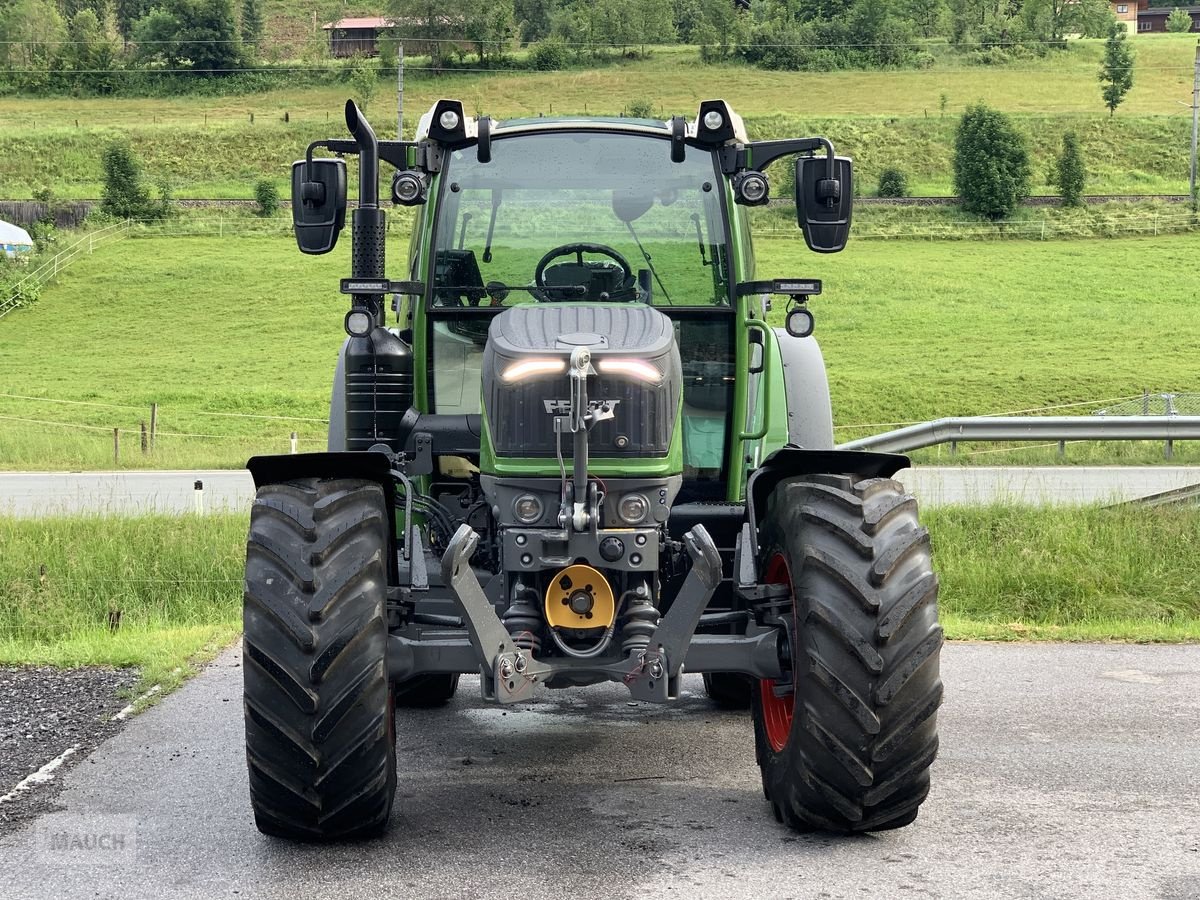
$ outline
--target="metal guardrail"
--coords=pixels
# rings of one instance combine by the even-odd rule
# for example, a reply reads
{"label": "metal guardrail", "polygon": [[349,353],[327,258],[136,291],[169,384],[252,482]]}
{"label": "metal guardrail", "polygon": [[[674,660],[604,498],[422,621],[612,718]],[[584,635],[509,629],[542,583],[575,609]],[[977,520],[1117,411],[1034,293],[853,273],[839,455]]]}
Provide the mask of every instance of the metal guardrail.
{"label": "metal guardrail", "polygon": [[1079,416],[1045,417],[955,417],[940,419],[854,440],[838,445],[838,449],[902,453],[940,444],[974,441],[1035,442],[1094,440],[1099,441],[1200,440],[1200,416]]}

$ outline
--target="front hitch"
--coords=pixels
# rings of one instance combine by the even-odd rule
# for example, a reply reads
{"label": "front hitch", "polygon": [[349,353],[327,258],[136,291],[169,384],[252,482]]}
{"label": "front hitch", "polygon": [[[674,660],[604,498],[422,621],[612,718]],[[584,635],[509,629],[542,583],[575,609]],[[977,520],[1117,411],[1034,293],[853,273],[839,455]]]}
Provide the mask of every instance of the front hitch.
{"label": "front hitch", "polygon": [[678,683],[689,646],[701,616],[722,578],[720,555],[708,532],[699,524],[683,536],[693,565],[668,612],[660,619],[645,648],[620,660],[607,662],[564,658],[538,659],[515,643],[487,598],[469,562],[480,537],[465,523],[456,531],[442,559],[442,576],[460,605],[472,645],[480,661],[484,697],[506,704],[528,700],[536,687],[559,673],[587,671],[627,684],[634,699],[662,702],[678,697]]}

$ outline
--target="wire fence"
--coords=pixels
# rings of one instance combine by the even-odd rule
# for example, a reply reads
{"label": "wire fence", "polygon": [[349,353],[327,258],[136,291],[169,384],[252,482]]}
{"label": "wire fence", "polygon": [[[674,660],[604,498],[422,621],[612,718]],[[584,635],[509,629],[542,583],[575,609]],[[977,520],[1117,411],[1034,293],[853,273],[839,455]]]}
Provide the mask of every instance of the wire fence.
{"label": "wire fence", "polygon": [[1200,415],[1200,393],[1195,392],[1153,393],[1146,391],[1139,397],[1120,400],[1093,412],[1096,416],[1127,416],[1131,415],[1156,416]]}

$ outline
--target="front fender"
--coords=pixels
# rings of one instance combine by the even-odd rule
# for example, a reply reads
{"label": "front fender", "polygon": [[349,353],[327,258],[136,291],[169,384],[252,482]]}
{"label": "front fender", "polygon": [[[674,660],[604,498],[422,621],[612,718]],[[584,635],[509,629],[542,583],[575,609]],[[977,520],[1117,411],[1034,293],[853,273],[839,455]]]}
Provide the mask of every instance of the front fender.
{"label": "front fender", "polygon": [[898,454],[837,450],[810,450],[789,444],[772,453],[749,478],[746,495],[748,519],[751,525],[752,558],[756,563],[759,557],[758,532],[769,495],[781,481],[790,477],[820,474],[850,474],[864,478],[889,477],[910,465],[909,457]]}
{"label": "front fender", "polygon": [[386,454],[371,451],[357,452],[344,451],[297,454],[256,456],[247,461],[246,467],[251,473],[256,489],[266,485],[307,478],[336,479],[340,478],[373,481],[383,488],[389,521],[392,525],[388,530],[389,553],[388,560],[389,583],[398,584],[398,573],[395,542],[396,518],[396,495],[395,482],[391,473],[391,461]]}

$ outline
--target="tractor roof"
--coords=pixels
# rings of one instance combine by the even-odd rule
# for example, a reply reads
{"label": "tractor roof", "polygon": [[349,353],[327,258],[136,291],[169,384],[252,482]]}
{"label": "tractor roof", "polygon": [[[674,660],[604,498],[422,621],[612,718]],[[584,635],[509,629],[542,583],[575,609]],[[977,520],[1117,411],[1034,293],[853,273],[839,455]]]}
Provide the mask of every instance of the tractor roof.
{"label": "tractor roof", "polygon": [[[667,121],[649,118],[629,118],[610,116],[561,116],[544,116],[498,120],[491,123],[491,133],[497,136],[548,131],[560,131],[565,129],[640,134],[670,135],[671,126]],[[704,101],[702,109],[718,104],[725,117],[724,121],[733,128],[725,133],[740,143],[749,143],[742,120],[722,101]],[[435,111],[449,109],[462,110],[461,101],[440,100],[419,120],[415,138],[421,140],[429,136]],[[460,111],[464,132],[469,136],[476,134],[478,120]],[[688,124],[689,136],[695,136],[701,128],[701,118],[698,114],[696,119]]]}

